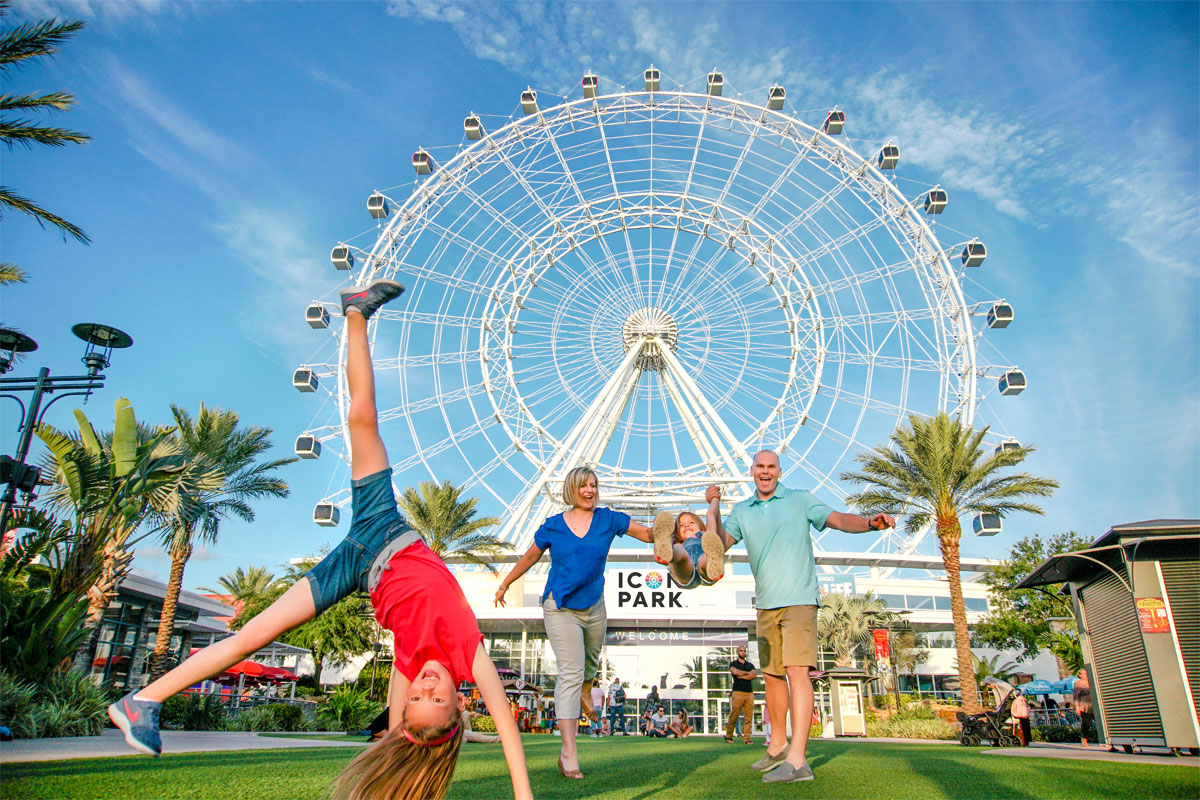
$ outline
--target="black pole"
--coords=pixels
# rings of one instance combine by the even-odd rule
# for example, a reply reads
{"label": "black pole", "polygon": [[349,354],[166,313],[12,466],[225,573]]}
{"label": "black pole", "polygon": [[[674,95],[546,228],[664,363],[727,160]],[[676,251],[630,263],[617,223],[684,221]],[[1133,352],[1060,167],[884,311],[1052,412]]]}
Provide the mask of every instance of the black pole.
{"label": "black pole", "polygon": [[[14,459],[17,465],[24,465],[31,442],[33,430],[36,425],[41,398],[45,391],[49,376],[49,370],[46,366],[40,370],[33,388],[33,395],[25,417],[22,422],[21,433]],[[0,501],[0,534],[7,533],[10,515],[16,499],[16,486],[14,482],[10,482],[5,489],[2,501]]]}

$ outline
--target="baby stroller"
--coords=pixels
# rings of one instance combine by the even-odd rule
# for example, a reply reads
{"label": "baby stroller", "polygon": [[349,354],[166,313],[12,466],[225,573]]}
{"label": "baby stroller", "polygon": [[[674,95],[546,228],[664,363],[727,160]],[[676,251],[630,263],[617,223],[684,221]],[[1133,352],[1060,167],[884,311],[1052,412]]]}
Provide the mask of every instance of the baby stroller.
{"label": "baby stroller", "polygon": [[1018,694],[1017,690],[1013,689],[1005,697],[996,710],[970,715],[960,711],[955,715],[962,726],[960,740],[961,745],[970,747],[979,746],[983,740],[989,739],[995,747],[1017,747],[1020,743],[1011,726],[1011,707]]}

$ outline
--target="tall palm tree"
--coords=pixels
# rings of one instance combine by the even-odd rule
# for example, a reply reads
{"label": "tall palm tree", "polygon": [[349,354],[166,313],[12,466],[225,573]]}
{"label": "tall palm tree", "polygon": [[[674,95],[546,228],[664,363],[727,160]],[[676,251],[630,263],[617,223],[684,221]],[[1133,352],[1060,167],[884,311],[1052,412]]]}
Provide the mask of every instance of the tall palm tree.
{"label": "tall palm tree", "polygon": [[257,459],[271,447],[269,428],[255,427],[239,428],[239,415],[236,411],[205,407],[202,403],[195,419],[178,405],[171,406],[176,425],[175,435],[188,460],[188,469],[219,469],[220,483],[184,493],[176,513],[169,516],[163,528],[163,543],[171,558],[171,570],[151,662],[151,680],[157,679],[168,669],[167,657],[184,569],[196,543],[214,543],[219,535],[221,522],[231,515],[248,522],[255,517],[249,501],[267,497],[287,497],[289,487],[274,471],[295,461],[295,457],[264,461]]}
{"label": "tall palm tree", "polygon": [[441,484],[426,481],[421,483],[418,490],[408,487],[398,499],[398,503],[412,528],[422,535],[432,551],[442,558],[452,554],[467,561],[484,567],[494,574],[499,572],[491,560],[511,550],[511,546],[489,533],[480,533],[483,529],[497,525],[500,520],[494,517],[475,519],[477,498],[461,500],[461,490],[447,481]]}
{"label": "tall palm tree", "polygon": [[856,457],[862,471],[842,474],[842,481],[868,487],[846,500],[852,506],[867,514],[882,512],[907,515],[905,530],[911,534],[933,521],[941,550],[949,585],[959,673],[964,709],[969,713],[980,712],[976,682],[970,668],[971,654],[960,576],[961,515],[989,513],[1005,516],[1014,512],[1043,513],[1042,509],[1025,498],[1049,496],[1058,485],[1057,481],[1021,473],[1003,474],[1023,461],[1035,448],[1028,446],[1005,448],[986,456],[982,445],[989,428],[978,431],[941,411],[933,419],[910,414],[908,426],[899,426],[891,436],[891,446],[881,445]]}
{"label": "tall palm tree", "polygon": [[232,597],[235,604],[240,608],[248,600],[266,594],[275,582],[277,577],[267,568],[260,566],[252,566],[245,568],[239,566],[232,572],[218,578],[219,589],[201,587],[200,590],[216,594],[226,594]]}
{"label": "tall palm tree", "polygon": [[872,629],[892,620],[895,615],[888,611],[884,600],[869,593],[865,595],[853,595],[831,592],[822,597],[818,617],[817,632],[821,651],[833,651],[836,667],[852,667],[855,650],[872,637]]}
{"label": "tall palm tree", "polygon": [[[68,92],[56,91],[40,95],[20,95],[0,94],[0,140],[11,149],[15,143],[29,148],[35,145],[62,146],[87,142],[90,137],[81,133],[61,128],[39,125],[23,117],[13,115],[34,112],[57,112],[69,110],[76,101]],[[31,59],[52,55],[85,25],[79,21],[62,22],[52,19],[17,26],[0,32],[0,78],[6,78],[10,69],[28,65]],[[80,228],[44,209],[5,186],[0,186],[0,208],[10,208],[32,216],[43,228],[47,223],[85,244],[91,240]],[[1,263],[0,268],[0,284],[25,281],[25,272],[11,263]],[[0,17],[7,12],[10,4],[7,0],[0,0]]]}

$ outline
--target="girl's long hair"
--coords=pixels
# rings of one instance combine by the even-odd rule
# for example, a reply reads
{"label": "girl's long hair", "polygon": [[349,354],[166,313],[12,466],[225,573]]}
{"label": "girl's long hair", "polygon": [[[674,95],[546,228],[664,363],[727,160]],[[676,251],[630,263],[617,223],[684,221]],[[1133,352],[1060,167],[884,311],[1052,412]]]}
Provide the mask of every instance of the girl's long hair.
{"label": "girl's long hair", "polygon": [[456,712],[447,725],[407,730],[414,738],[423,741],[432,741],[446,735],[458,724],[458,729],[450,739],[443,743],[431,746],[423,746],[410,742],[402,730],[404,723],[388,732],[381,741],[369,748],[353,760],[335,781],[330,800],[437,800],[445,796],[455,769],[465,731]]}

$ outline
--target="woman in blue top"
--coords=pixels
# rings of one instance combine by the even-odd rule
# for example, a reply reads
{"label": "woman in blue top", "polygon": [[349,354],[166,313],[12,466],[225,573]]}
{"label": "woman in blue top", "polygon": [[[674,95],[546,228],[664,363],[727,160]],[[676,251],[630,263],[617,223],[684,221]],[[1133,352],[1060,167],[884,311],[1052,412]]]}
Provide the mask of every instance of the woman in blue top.
{"label": "woman in blue top", "polygon": [[[596,473],[588,467],[577,467],[569,472],[563,482],[563,501],[571,506],[567,511],[549,518],[537,529],[533,544],[502,581],[494,599],[497,605],[504,606],[506,589],[539,560],[545,551],[550,550],[550,569],[542,601],[546,632],[558,663],[558,678],[555,689],[555,706],[563,747],[558,764],[563,776],[580,779],[575,737],[581,712],[581,698],[587,697],[596,675],[607,622],[603,596],[605,562],[614,537],[627,534],[647,543],[653,541],[651,528],[632,521],[628,515],[606,508],[597,508],[598,484]],[[654,525],[672,527],[674,518],[669,514],[660,514]]]}

